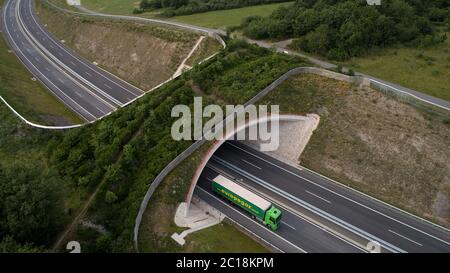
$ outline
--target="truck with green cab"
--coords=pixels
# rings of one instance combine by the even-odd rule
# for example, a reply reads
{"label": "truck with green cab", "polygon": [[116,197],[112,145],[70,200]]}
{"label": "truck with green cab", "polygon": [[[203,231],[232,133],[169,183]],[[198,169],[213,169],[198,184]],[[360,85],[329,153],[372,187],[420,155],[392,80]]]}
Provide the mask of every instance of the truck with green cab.
{"label": "truck with green cab", "polygon": [[221,175],[219,175],[212,180],[212,190],[224,198],[230,201],[251,214],[255,218],[263,222],[263,224],[275,231],[279,228],[281,222],[282,212],[267,200],[259,196],[231,180]]}

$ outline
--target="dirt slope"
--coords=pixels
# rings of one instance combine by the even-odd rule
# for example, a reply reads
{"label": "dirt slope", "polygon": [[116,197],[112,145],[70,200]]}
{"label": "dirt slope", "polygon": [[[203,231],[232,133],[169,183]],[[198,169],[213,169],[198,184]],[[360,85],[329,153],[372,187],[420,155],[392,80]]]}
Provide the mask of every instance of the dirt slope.
{"label": "dirt slope", "polygon": [[447,118],[431,115],[414,107],[397,101],[369,88],[357,89],[349,84],[314,75],[300,75],[289,80],[280,86],[277,91],[270,94],[266,101],[279,104],[283,112],[316,113],[321,116],[321,121],[300,159],[301,164],[395,205],[450,227],[450,113]]}
{"label": "dirt slope", "polygon": [[72,48],[91,61],[96,62],[103,68],[136,85],[143,89],[148,90],[171,77],[182,61],[189,53],[199,37],[197,34],[155,26],[146,25],[125,21],[114,21],[90,18],[79,18],[60,13],[38,2],[37,7],[40,18],[47,26],[50,31]]}

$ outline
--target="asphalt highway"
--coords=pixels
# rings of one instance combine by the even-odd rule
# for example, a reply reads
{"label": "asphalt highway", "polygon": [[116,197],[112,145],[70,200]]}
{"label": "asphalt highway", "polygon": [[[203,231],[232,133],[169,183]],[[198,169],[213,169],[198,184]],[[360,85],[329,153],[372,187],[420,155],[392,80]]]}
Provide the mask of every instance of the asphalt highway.
{"label": "asphalt highway", "polygon": [[[257,220],[253,220],[248,213],[237,207],[232,205],[213,192],[211,187],[212,179],[216,177],[219,173],[210,168],[206,168],[202,174],[198,183],[195,193],[199,197],[223,213],[229,218],[260,238],[280,251],[290,253],[295,252],[342,253],[355,253],[364,252],[365,250],[335,235],[291,211],[282,207],[274,200],[269,200],[281,209],[283,214],[282,219],[282,223],[277,231],[273,231],[265,226]],[[241,185],[253,191],[244,184]]]}
{"label": "asphalt highway", "polygon": [[301,205],[354,233],[379,243],[385,248],[393,252],[450,252],[450,234],[449,230],[433,224],[353,190],[307,170],[293,167],[238,142],[233,141],[225,143],[215,154],[213,158],[208,164],[214,166],[236,178],[240,179],[248,186],[254,188],[263,188],[285,198],[291,202]]}
{"label": "asphalt highway", "polygon": [[143,91],[129,84],[86,60],[67,47],[55,37],[47,31],[36,16],[33,0],[7,0],[2,9],[1,29],[6,40],[13,51],[34,76],[46,86],[49,90],[72,110],[89,122],[99,119],[143,94]]}

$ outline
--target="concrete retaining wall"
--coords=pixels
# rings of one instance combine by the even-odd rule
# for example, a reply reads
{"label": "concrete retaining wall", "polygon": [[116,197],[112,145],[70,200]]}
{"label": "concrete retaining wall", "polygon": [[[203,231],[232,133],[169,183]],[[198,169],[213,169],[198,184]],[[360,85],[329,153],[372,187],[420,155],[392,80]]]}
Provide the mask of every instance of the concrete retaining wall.
{"label": "concrete retaining wall", "polygon": [[[298,67],[287,72],[261,91],[246,103],[244,106],[254,104],[292,76],[300,74],[314,74],[331,78],[338,80],[347,82],[358,85],[370,86],[374,86],[375,81],[369,78],[360,75],[354,76],[349,76],[324,69],[315,67]],[[144,213],[150,199],[155,190],[164,179],[167,174],[168,174],[185,159],[189,156],[207,141],[203,139],[196,142],[178,156],[168,165],[162,171],[152,183],[144,198],[137,216],[136,218],[134,230],[134,241],[136,250],[139,252],[138,247],[138,243],[139,229],[142,219]],[[386,91],[393,92],[407,96],[408,93],[402,92],[396,88],[387,86]],[[418,101],[424,104],[424,102],[409,96],[412,101]],[[228,117],[224,119],[228,121]],[[227,125],[227,122],[222,123]]]}

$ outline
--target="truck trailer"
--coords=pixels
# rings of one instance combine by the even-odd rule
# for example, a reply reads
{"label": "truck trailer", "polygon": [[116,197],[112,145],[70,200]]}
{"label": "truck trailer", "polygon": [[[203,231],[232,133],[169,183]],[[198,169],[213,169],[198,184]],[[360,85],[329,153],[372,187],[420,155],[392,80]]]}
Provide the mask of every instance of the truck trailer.
{"label": "truck trailer", "polygon": [[277,230],[280,224],[282,214],[280,210],[275,207],[272,203],[257,195],[229,179],[219,174],[212,182],[212,187],[213,191],[250,213],[255,218],[260,220],[265,225],[273,230]]}

